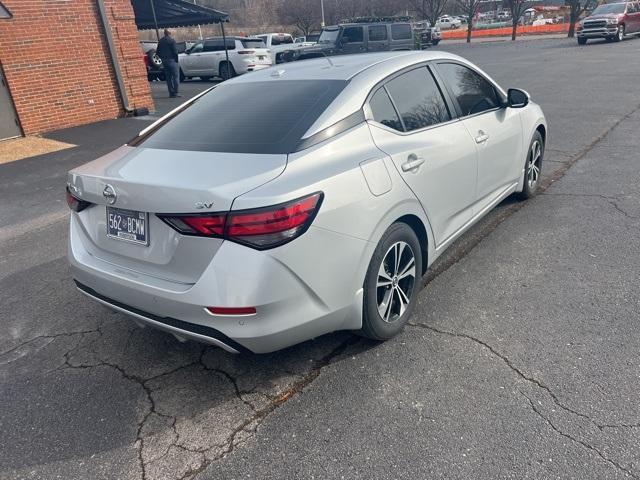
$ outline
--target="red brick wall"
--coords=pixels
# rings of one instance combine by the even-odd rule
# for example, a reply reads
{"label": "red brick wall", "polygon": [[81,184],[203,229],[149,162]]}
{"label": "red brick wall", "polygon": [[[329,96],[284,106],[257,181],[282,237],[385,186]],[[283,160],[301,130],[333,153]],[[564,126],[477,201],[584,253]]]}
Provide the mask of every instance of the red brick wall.
{"label": "red brick wall", "polygon": [[[124,112],[96,0],[3,0],[3,4],[13,13],[13,19],[0,20],[0,59],[23,129],[27,135],[118,117]],[[147,79],[130,0],[105,0],[110,24],[131,108],[145,107],[154,109]]]}

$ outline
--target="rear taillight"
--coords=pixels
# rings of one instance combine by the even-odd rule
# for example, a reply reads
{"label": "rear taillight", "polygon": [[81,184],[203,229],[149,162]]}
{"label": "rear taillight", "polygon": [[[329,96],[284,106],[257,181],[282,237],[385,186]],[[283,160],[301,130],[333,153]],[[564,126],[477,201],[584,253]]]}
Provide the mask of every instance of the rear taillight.
{"label": "rear taillight", "polygon": [[255,54],[255,50],[242,50],[237,52],[238,54],[243,55]]}
{"label": "rear taillight", "polygon": [[195,214],[193,215],[169,216],[160,216],[160,218],[175,229],[184,234],[217,237],[222,237],[224,233],[224,227],[226,214],[217,214],[205,215]]}
{"label": "rear taillight", "polygon": [[222,213],[208,214],[158,215],[163,221],[182,234],[222,238],[260,250],[272,248],[282,245],[300,236],[308,229],[316,215],[322,202],[323,194],[319,192],[284,204],[256,209]]}
{"label": "rear taillight", "polygon": [[80,199],[73,195],[70,191],[68,187],[66,189],[66,200],[68,205],[70,209],[76,212],[79,212],[85,209],[91,205],[91,203]]}

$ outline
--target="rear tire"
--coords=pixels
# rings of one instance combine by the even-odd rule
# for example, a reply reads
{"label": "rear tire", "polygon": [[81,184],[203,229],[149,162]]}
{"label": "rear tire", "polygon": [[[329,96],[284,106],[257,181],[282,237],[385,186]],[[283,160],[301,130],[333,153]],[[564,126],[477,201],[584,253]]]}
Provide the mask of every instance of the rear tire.
{"label": "rear tire", "polygon": [[587,38],[580,38],[580,36],[577,40],[579,45],[585,45],[587,42]]}
{"label": "rear tire", "polygon": [[223,80],[227,80],[234,77],[236,74],[235,70],[232,64],[226,62],[222,62],[220,66],[220,76]]}
{"label": "rear tire", "polygon": [[182,69],[180,67],[179,73],[179,77],[180,83],[184,82],[186,78],[186,77]]}
{"label": "rear tire", "polygon": [[536,131],[530,144],[524,170],[523,186],[523,190],[517,194],[519,199],[524,200],[531,198],[537,191],[540,182],[542,165],[544,154],[544,142],[539,131]]}
{"label": "rear tire", "polygon": [[365,279],[363,301],[363,320],[360,335],[376,340],[387,340],[401,332],[412,314],[420,284],[422,268],[421,246],[415,233],[406,223],[394,223],[384,234],[374,252]]}

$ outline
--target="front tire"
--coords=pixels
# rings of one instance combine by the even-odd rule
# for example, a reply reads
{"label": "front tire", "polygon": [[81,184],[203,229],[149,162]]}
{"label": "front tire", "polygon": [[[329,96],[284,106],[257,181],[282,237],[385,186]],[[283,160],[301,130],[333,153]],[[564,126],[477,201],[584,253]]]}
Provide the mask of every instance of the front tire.
{"label": "front tire", "polygon": [[539,131],[536,131],[531,141],[525,165],[523,183],[523,190],[517,196],[522,200],[528,199],[535,195],[539,185],[541,177],[541,171],[544,154],[544,142]]}
{"label": "front tire", "polygon": [[578,39],[577,40],[579,45],[585,45],[587,42],[587,38],[582,37],[578,37]]}
{"label": "front tire", "polygon": [[432,44],[433,46],[437,46],[440,42],[440,40],[432,40]]}
{"label": "front tire", "polygon": [[420,284],[422,268],[421,246],[415,233],[406,223],[394,223],[384,234],[374,252],[365,278],[363,302],[363,319],[362,328],[359,333],[364,336],[376,340],[387,340],[401,332],[412,314]]}
{"label": "front tire", "polygon": [[625,34],[625,25],[620,25],[618,28],[616,35],[614,38],[615,43],[616,42],[620,42],[624,40]]}

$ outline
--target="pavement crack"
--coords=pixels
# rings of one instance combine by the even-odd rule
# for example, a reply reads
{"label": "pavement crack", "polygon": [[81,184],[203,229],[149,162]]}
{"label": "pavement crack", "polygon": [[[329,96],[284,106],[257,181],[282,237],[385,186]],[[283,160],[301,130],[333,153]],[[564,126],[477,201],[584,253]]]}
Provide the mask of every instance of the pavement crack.
{"label": "pavement crack", "polygon": [[537,408],[532,400],[525,393],[518,392],[526,398],[531,408],[551,429],[560,435],[574,442],[595,453],[603,460],[618,470],[635,479],[639,479],[640,477],[635,474],[632,470],[624,467],[614,460],[609,458],[598,449],[590,444],[571,435],[563,431],[559,428]]}
{"label": "pavement crack", "polygon": [[547,393],[554,403],[561,409],[584,419],[588,421],[597,427],[599,427],[597,423],[587,415],[577,411],[563,404],[552,390],[545,384],[531,375],[527,374],[514,365],[512,361],[506,356],[487,343],[477,338],[467,334],[447,331],[436,328],[426,324],[409,322],[408,325],[429,330],[442,335],[466,339],[471,341],[479,345],[488,350],[505,364],[522,379],[530,383],[534,384]]}
{"label": "pavement crack", "polygon": [[[1,353],[0,354],[0,359],[10,355],[17,352],[21,349],[41,340],[48,340],[43,347],[51,343],[59,338],[66,337],[66,338],[75,336],[88,334],[98,332],[97,328],[92,330],[83,330],[68,332],[63,332],[56,334],[49,334],[39,335],[23,342]],[[0,360],[0,364],[8,364],[22,357],[23,355],[17,357],[4,362]]]}
{"label": "pavement crack", "polygon": [[568,193],[554,192],[544,192],[540,195],[549,196],[561,196],[583,198],[599,198],[604,200],[608,203],[620,213],[626,217],[632,219],[637,220],[639,217],[632,215],[625,211],[619,204],[620,198],[613,196],[609,196],[601,194]]}
{"label": "pavement crack", "polygon": [[[215,448],[221,449],[221,453],[210,459],[204,459],[201,465],[186,472],[177,480],[184,480],[192,478],[206,469],[210,464],[223,458],[232,452],[239,445],[249,438],[238,439],[242,433],[252,435],[256,432],[259,425],[265,418],[279,407],[295,396],[303,392],[321,373],[322,369],[328,366],[347,349],[361,341],[359,337],[352,336],[342,342],[315,363],[309,372],[276,397],[270,397],[269,403],[262,407],[256,408],[243,398],[243,394],[248,392],[243,392],[238,388],[237,381],[232,375],[219,369],[208,367],[203,363],[202,364],[206,370],[218,373],[228,379],[234,388],[237,397],[252,409],[253,414],[246,418],[235,427],[227,437],[226,441],[221,445],[216,445],[196,453],[204,453]],[[202,362],[202,355],[199,361]]]}

